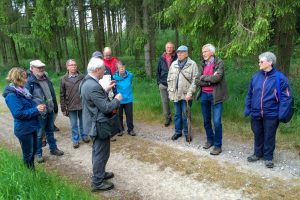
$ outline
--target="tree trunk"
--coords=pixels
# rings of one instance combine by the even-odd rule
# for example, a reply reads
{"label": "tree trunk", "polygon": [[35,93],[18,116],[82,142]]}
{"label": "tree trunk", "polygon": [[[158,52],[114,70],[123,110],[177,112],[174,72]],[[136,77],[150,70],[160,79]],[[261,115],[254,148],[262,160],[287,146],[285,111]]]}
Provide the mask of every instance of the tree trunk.
{"label": "tree trunk", "polygon": [[88,56],[86,40],[85,22],[85,15],[83,5],[83,0],[77,0],[78,12],[79,16],[79,20],[80,36],[80,40],[82,51],[82,58],[81,56],[83,63],[84,67],[86,67],[88,62]]}
{"label": "tree trunk", "polygon": [[7,53],[6,46],[6,42],[4,38],[2,37],[0,37],[1,47],[0,49],[2,57],[2,61],[3,65],[7,65],[8,63]]}
{"label": "tree trunk", "polygon": [[106,15],[107,35],[107,41],[110,46],[111,44],[112,39],[111,41],[112,34],[111,21],[110,13],[109,0],[106,0],[105,3],[106,10],[105,11]]}
{"label": "tree trunk", "polygon": [[102,51],[104,49],[105,45],[105,39],[104,24],[104,18],[103,7],[102,5],[98,5],[98,15],[99,23],[98,21],[99,27],[99,35],[100,45],[100,49],[98,50]]}
{"label": "tree trunk", "polygon": [[144,33],[146,36],[146,44],[144,46],[145,65],[145,69],[147,77],[150,79],[152,78],[152,73],[151,60],[150,49],[149,32],[149,26],[148,28],[149,20],[148,9],[147,0],[143,0],[143,29]]}
{"label": "tree trunk", "polygon": [[[77,25],[76,20],[75,11],[73,8],[71,18],[71,27],[73,27],[73,36],[74,40],[71,41],[73,41],[73,45],[77,51],[78,53],[78,55],[81,59],[82,57],[82,51],[79,45],[79,42],[77,30]],[[82,62],[81,64],[83,64]]]}
{"label": "tree trunk", "polygon": [[179,46],[179,33],[178,28],[175,28],[175,48],[178,48]]}
{"label": "tree trunk", "polygon": [[101,49],[100,38],[100,34],[98,21],[98,17],[97,8],[95,4],[95,1],[93,0],[91,0],[90,6],[91,10],[92,20],[93,29],[93,33],[95,41],[95,47],[96,49],[101,51],[102,47]]}
{"label": "tree trunk", "polygon": [[61,37],[62,39],[63,47],[66,58],[68,59],[70,58],[68,48],[67,42],[67,38],[66,34],[65,27],[62,27],[61,29],[62,37]]}
{"label": "tree trunk", "polygon": [[12,59],[10,63],[14,66],[19,66],[19,62],[16,49],[15,43],[13,39],[14,38],[8,37],[8,42],[10,46],[11,52],[11,59]]}

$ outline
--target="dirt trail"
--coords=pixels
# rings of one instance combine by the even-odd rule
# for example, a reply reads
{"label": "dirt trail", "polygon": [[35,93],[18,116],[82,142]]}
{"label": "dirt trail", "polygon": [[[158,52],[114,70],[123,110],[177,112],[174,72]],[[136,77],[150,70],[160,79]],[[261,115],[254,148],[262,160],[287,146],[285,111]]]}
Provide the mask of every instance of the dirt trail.
{"label": "dirt trail", "polygon": [[[196,134],[200,131],[194,130],[193,142],[189,145],[181,138],[175,142],[171,141],[172,128],[166,128],[159,125],[141,123],[135,123],[138,134],[135,138],[127,135],[117,137],[117,141],[112,143],[111,154],[106,170],[115,172],[115,178],[111,180],[115,183],[116,190],[100,193],[108,198],[127,199],[260,199],[264,198],[279,199],[300,199],[300,160],[297,154],[285,151],[276,152],[275,159],[275,168],[270,170],[265,168],[263,161],[249,164],[245,159],[252,151],[251,143],[244,144],[224,139],[224,151],[220,156],[214,157],[209,155],[209,151],[201,149],[205,139],[203,134]],[[74,178],[88,188],[91,174],[91,144],[80,144],[80,148],[74,150],[72,146],[68,119],[59,114],[56,123],[61,130],[55,134],[59,148],[66,152],[61,158],[49,155],[48,147],[44,148],[44,154],[47,160],[45,164],[48,168],[56,170],[61,174]],[[20,147],[12,131],[13,125],[12,117],[5,107],[2,96],[0,102],[0,141],[6,143],[12,147]]]}

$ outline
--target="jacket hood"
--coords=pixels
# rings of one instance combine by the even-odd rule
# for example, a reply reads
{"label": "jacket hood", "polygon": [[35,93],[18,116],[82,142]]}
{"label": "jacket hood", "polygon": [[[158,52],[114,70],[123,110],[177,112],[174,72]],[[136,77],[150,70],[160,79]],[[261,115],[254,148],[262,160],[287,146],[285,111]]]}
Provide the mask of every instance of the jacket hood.
{"label": "jacket hood", "polygon": [[5,99],[8,95],[8,94],[13,93],[17,93],[17,90],[16,92],[15,88],[8,86],[7,86],[4,91],[2,95]]}
{"label": "jacket hood", "polygon": [[126,77],[125,75],[125,77],[121,77],[118,72],[115,73],[114,78],[116,80],[121,80],[127,77],[131,74],[129,71],[125,70]]}

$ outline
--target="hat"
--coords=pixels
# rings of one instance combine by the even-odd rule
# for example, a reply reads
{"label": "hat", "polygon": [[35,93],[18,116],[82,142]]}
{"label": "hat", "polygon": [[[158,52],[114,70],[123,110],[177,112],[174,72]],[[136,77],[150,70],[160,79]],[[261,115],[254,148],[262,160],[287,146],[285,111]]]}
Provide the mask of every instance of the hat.
{"label": "hat", "polygon": [[102,58],[103,60],[103,54],[99,51],[95,51],[92,55],[93,58],[98,57]]}
{"label": "hat", "polygon": [[187,52],[188,51],[188,47],[184,45],[181,45],[177,50],[177,52]]}
{"label": "hat", "polygon": [[37,67],[43,67],[46,65],[44,63],[39,60],[34,60],[30,62],[30,66]]}

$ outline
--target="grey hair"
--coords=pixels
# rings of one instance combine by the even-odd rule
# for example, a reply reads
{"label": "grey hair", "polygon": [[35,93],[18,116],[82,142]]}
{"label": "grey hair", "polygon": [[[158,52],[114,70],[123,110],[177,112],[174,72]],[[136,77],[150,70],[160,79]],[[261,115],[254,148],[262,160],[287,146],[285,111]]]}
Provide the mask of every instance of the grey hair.
{"label": "grey hair", "polygon": [[214,45],[210,44],[206,44],[201,48],[203,49],[204,48],[208,48],[210,51],[211,52],[214,54],[215,54],[215,49],[216,49]]}
{"label": "grey hair", "polygon": [[89,73],[94,72],[97,68],[101,69],[105,68],[105,65],[103,61],[99,58],[91,58],[88,64],[87,68],[87,72]]}
{"label": "grey hair", "polygon": [[76,63],[75,59],[68,59],[66,62],[66,66],[68,66],[71,61],[75,62]]}
{"label": "grey hair", "polygon": [[274,53],[270,52],[265,52],[259,55],[259,57],[260,61],[262,59],[267,59],[265,60],[270,61],[273,63],[271,64],[276,64],[276,57]]}
{"label": "grey hair", "polygon": [[126,67],[125,63],[121,61],[120,61],[116,64],[118,69],[119,66],[125,66]]}

